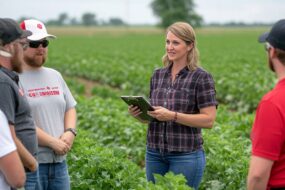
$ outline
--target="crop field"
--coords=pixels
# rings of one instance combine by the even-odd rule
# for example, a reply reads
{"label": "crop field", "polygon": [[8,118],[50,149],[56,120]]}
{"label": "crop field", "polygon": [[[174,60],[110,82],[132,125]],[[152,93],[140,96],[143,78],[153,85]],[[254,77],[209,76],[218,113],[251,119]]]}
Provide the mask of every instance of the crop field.
{"label": "crop field", "polygon": [[[163,177],[157,176],[157,184],[148,183],[145,178],[144,161],[146,134],[147,126],[140,123],[127,114],[127,105],[120,99],[120,95],[141,95],[148,97],[149,81],[154,69],[162,66],[161,58],[164,53],[164,31],[151,28],[96,29],[92,28],[53,28],[50,32],[58,35],[58,39],[51,42],[49,47],[49,58],[46,66],[55,68],[61,72],[67,81],[77,100],[78,124],[79,134],[76,139],[72,152],[68,156],[69,168],[72,184],[72,189],[100,189],[104,190],[119,189],[161,189],[191,189],[185,186],[185,179],[181,176],[175,176],[170,173]],[[200,187],[201,190],[241,190],[246,189],[246,179],[250,154],[250,132],[254,117],[254,112],[257,105],[262,96],[275,85],[275,76],[268,68],[266,54],[263,45],[257,43],[257,36],[267,29],[265,28],[225,29],[210,29],[196,29],[201,59],[201,66],[214,76],[219,104],[216,122],[213,128],[209,130],[203,130],[204,141],[207,163],[204,177]]]}

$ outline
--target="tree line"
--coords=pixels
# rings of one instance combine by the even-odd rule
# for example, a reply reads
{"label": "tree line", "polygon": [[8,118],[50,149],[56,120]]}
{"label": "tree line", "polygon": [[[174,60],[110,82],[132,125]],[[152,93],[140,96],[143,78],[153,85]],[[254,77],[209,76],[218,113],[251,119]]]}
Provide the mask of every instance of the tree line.
{"label": "tree line", "polygon": [[[150,6],[152,8],[153,12],[160,20],[159,26],[164,27],[164,28],[177,21],[184,21],[189,23],[193,26],[201,26],[203,20],[202,17],[195,13],[194,9],[195,7],[193,0],[153,0]],[[104,26],[108,25],[117,26],[127,25],[127,23],[121,19],[116,17],[111,18],[107,21],[103,20],[98,20],[96,14],[92,12],[87,12],[82,15],[80,19],[68,17],[70,16],[66,13],[59,14],[58,18],[46,21],[47,26],[48,25],[62,26],[71,25],[96,26],[100,25]],[[27,17],[23,17],[19,19],[21,21],[28,18]]]}
{"label": "tree line", "polygon": [[[156,24],[164,29],[173,23],[178,21],[182,21],[190,23],[194,27],[199,27],[205,25],[202,16],[195,12],[195,4],[193,0],[153,0],[150,5],[151,8],[155,16],[159,18],[159,23]],[[107,21],[103,20],[98,20],[96,14],[91,12],[87,12],[82,15],[80,19],[68,17],[70,16],[66,13],[59,14],[58,18],[46,21],[46,25],[63,26],[71,25],[76,26],[127,26],[128,24],[120,18],[115,17],[108,20]],[[221,26],[232,27],[262,26],[267,26],[272,23],[263,24],[265,23],[258,23],[248,24],[241,22],[229,22],[227,23],[210,23],[205,26],[212,26],[217,27]],[[23,17],[19,19],[21,21],[27,18]]]}

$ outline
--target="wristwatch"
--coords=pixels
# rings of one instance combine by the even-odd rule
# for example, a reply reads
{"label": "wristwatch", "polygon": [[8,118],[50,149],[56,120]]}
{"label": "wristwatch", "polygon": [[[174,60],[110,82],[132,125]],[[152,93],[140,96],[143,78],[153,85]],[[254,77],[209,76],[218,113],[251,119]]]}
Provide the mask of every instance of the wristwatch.
{"label": "wristwatch", "polygon": [[65,132],[70,131],[75,137],[77,134],[77,130],[74,128],[69,128],[65,129]]}

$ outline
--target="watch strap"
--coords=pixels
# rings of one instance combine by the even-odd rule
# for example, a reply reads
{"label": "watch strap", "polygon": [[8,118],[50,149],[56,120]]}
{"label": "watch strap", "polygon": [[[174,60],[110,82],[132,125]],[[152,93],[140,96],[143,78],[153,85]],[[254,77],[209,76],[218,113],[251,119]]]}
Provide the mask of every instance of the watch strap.
{"label": "watch strap", "polygon": [[76,129],[74,128],[69,128],[65,129],[65,132],[70,131],[75,137],[77,134]]}

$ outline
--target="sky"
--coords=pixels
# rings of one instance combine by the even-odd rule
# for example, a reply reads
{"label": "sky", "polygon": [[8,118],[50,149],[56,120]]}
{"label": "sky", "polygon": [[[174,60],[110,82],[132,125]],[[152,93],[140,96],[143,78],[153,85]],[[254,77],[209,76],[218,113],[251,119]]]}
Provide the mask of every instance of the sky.
{"label": "sky", "polygon": [[[149,4],[154,0],[8,0],[0,2],[0,17],[9,17],[17,20],[22,17],[35,18],[44,21],[58,18],[59,14],[63,13],[67,13],[69,17],[80,19],[83,13],[89,12],[95,14],[97,19],[107,21],[111,18],[120,18],[128,24],[155,24],[159,22],[159,18],[155,17]],[[238,22],[252,23],[255,22],[272,23],[282,18],[285,18],[285,0],[194,0],[196,7],[196,12],[202,16],[205,23],[224,23],[233,21]]]}

